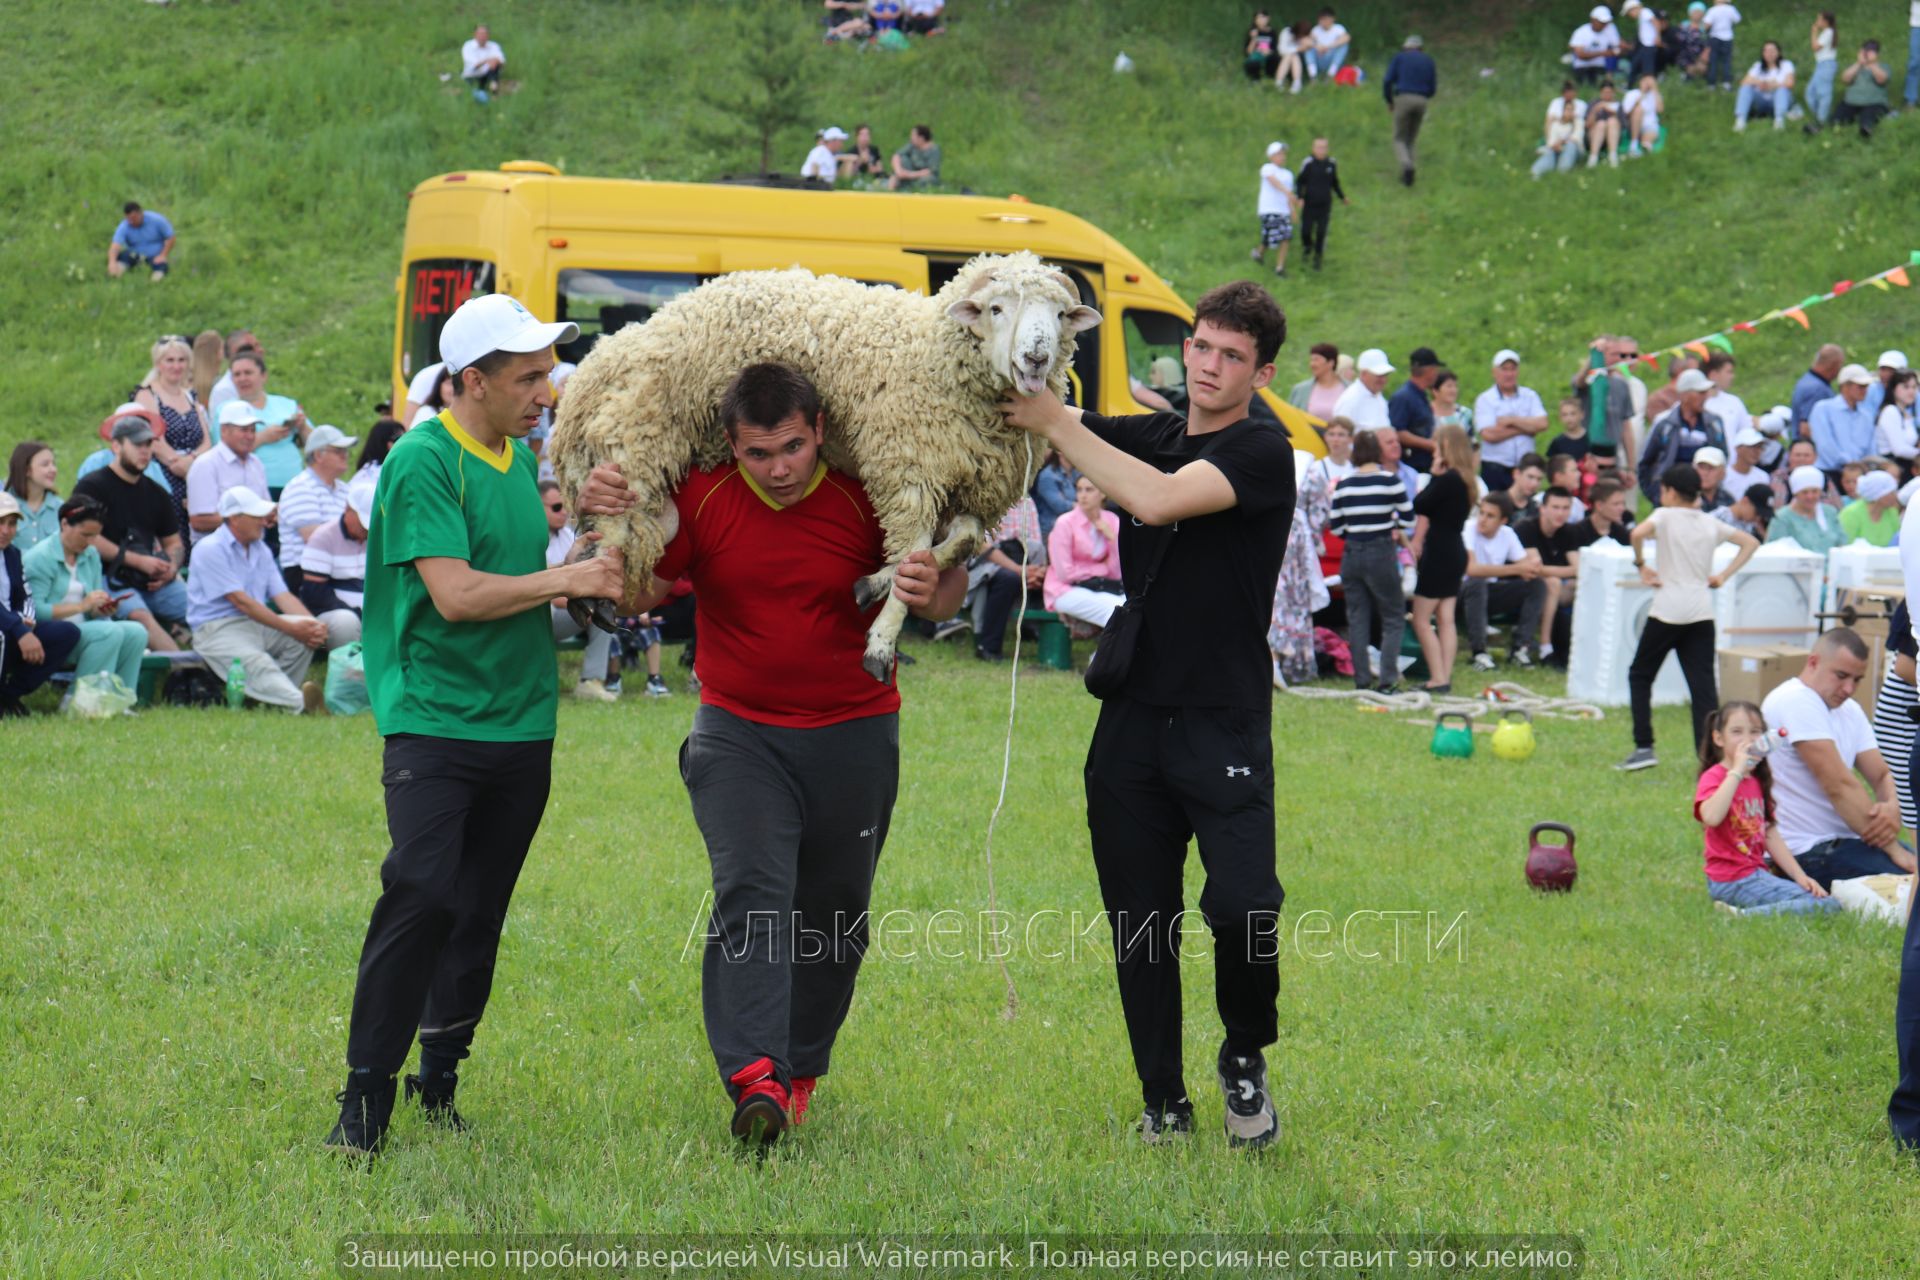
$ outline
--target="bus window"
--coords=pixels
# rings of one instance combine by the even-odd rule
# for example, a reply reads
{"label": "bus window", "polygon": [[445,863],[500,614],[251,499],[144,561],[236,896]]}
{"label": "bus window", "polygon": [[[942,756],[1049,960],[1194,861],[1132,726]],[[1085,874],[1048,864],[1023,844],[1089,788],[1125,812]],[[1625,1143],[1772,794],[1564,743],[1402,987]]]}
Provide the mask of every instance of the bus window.
{"label": "bus window", "polygon": [[486,261],[457,259],[422,259],[409,264],[407,271],[407,296],[400,370],[409,379],[415,372],[439,361],[438,338],[451,314],[470,297],[493,293],[495,265]]}
{"label": "bus window", "polygon": [[1185,413],[1188,405],[1183,357],[1185,340],[1191,336],[1191,326],[1178,316],[1169,313],[1128,308],[1125,313],[1123,327],[1129,378],[1163,396],[1178,412]]}
{"label": "bus window", "polygon": [[576,363],[583,359],[600,337],[611,334],[628,325],[643,323],[674,297],[691,290],[711,277],[690,273],[580,269],[569,269],[559,272],[555,321],[573,321],[581,331],[578,339],[559,348],[559,358]]}

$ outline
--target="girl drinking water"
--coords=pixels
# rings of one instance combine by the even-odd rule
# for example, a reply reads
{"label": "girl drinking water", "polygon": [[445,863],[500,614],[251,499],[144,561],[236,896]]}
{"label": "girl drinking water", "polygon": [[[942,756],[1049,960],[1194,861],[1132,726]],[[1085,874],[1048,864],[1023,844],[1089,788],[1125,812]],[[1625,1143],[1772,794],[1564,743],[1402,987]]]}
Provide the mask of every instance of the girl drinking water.
{"label": "girl drinking water", "polygon": [[[1705,871],[1710,898],[1723,910],[1748,915],[1834,911],[1840,908],[1817,883],[1805,874],[1787,847],[1774,820],[1770,770],[1766,760],[1765,724],[1760,708],[1749,701],[1730,701],[1708,716],[1700,753],[1702,766],[1693,809],[1704,830]],[[1764,854],[1771,853],[1777,873],[1766,865]]]}

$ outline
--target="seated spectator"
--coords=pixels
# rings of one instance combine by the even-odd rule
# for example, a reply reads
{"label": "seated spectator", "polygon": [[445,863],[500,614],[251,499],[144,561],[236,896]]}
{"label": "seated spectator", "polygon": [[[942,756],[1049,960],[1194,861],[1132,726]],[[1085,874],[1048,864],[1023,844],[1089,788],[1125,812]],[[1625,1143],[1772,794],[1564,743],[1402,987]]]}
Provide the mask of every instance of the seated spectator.
{"label": "seated spectator", "polygon": [[1867,404],[1868,390],[1875,382],[1874,376],[1861,364],[1848,364],[1836,375],[1834,396],[1813,405],[1810,421],[1811,436],[1817,452],[1817,465],[1837,485],[1840,471],[1845,465],[1866,457],[1872,450],[1877,425],[1871,406]]}
{"label": "seated spectator", "polygon": [[1511,501],[1505,493],[1491,492],[1481,498],[1475,519],[1464,534],[1468,555],[1468,569],[1460,592],[1474,670],[1493,671],[1496,663],[1488,652],[1488,617],[1517,611],[1518,619],[1509,635],[1509,661],[1520,668],[1531,668],[1536,664],[1527,646],[1536,637],[1548,590],[1538,553],[1524,548],[1509,523],[1514,512]]}
{"label": "seated spectator", "polygon": [[946,29],[943,20],[945,0],[905,0],[903,30],[910,35],[930,36],[944,34]]}
{"label": "seated spectator", "polygon": [[836,160],[843,177],[874,178],[887,175],[887,166],[873,141],[870,125],[863,123],[855,127],[852,149],[837,156]]}
{"label": "seated spectator", "polygon": [[[324,649],[329,652],[361,639],[366,555],[365,533],[357,535],[349,527],[349,515],[343,514],[340,518],[320,525],[303,543],[300,563],[293,575],[298,596],[311,614],[328,628]],[[353,524],[363,531],[371,516],[370,505]]]}
{"label": "seated spectator", "polygon": [[1583,544],[1581,527],[1572,518],[1574,498],[1569,490],[1556,486],[1546,490],[1539,503],[1537,516],[1519,523],[1515,531],[1522,547],[1538,555],[1541,576],[1547,586],[1538,631],[1538,653],[1540,660],[1564,668],[1579,568],[1579,553]]}
{"label": "seated spectator", "polygon": [[1701,484],[1699,503],[1700,509],[1710,513],[1729,504],[1731,500],[1724,483],[1727,473],[1726,456],[1722,450],[1710,445],[1696,451],[1693,458],[1693,465],[1700,478]]}
{"label": "seated spectator", "polygon": [[1031,489],[1038,519],[1040,550],[1042,550],[1057,518],[1075,505],[1077,474],[1056,449],[1049,449]]}
{"label": "seated spectator", "polygon": [[1704,20],[1705,4],[1696,1],[1688,6],[1688,16],[1682,21],[1668,20],[1663,31],[1663,66],[1679,67],[1684,79],[1705,81],[1711,56]]}
{"label": "seated spectator", "polygon": [[1508,523],[1516,525],[1521,521],[1533,518],[1538,512],[1538,494],[1545,484],[1546,460],[1537,453],[1529,452],[1520,458],[1512,470],[1510,484],[1505,494],[1513,511]]}
{"label": "seated spectator", "polygon": [[920,123],[912,127],[908,144],[894,153],[892,159],[892,175],[888,184],[890,190],[925,190],[939,185],[942,155],[940,146],[934,142],[930,126]]}
{"label": "seated spectator", "polygon": [[1773,488],[1765,481],[1740,488],[1730,488],[1726,491],[1738,494],[1729,504],[1714,509],[1709,513],[1716,519],[1763,542],[1767,540],[1773,517]]}
{"label": "seated spectator", "polygon": [[[103,447],[86,456],[75,470],[75,482],[95,471],[111,465],[115,456],[111,436],[113,426],[121,417],[136,416],[145,417],[156,435],[163,429],[158,415],[130,401],[119,406],[102,421],[98,430]],[[167,473],[155,457],[149,461],[145,474],[163,489],[168,488]]]}
{"label": "seated spectator", "polygon": [[1449,368],[1443,367],[1436,372],[1432,390],[1433,398],[1432,407],[1436,439],[1440,428],[1447,426],[1459,426],[1465,431],[1470,442],[1477,442],[1478,438],[1474,425],[1472,408],[1459,401],[1461,385],[1457,374]]}
{"label": "seated spectator", "polygon": [[1119,517],[1105,510],[1105,495],[1083,475],[1076,482],[1076,506],[1059,517],[1048,540],[1048,563],[1043,586],[1043,599],[1048,610],[1104,629],[1114,610],[1125,601],[1118,547]]}
{"label": "seated spectator", "polygon": [[1880,50],[1877,40],[1863,41],[1854,62],[1839,74],[1843,87],[1840,104],[1835,109],[1835,121],[1842,125],[1857,124],[1862,139],[1870,139],[1874,130],[1889,111],[1888,83],[1890,76],[1879,56]]}
{"label": "seated spectator", "polygon": [[1628,91],[1622,103],[1622,110],[1626,116],[1630,159],[1650,152],[1659,141],[1664,100],[1659,90],[1656,77],[1650,73],[1641,76],[1636,87]]}
{"label": "seated spectator", "polygon": [[1289,403],[1325,423],[1335,415],[1337,403],[1348,385],[1339,375],[1338,366],[1341,356],[1338,347],[1328,343],[1316,343],[1309,350],[1310,378],[1294,385],[1288,396]]}
{"label": "seated spectator", "polygon": [[816,142],[800,168],[799,175],[802,179],[809,179],[832,185],[839,174],[839,154],[848,135],[836,126],[829,126],[816,133]]}
{"label": "seated spectator", "polygon": [[491,40],[488,28],[484,24],[476,27],[473,36],[461,47],[462,79],[471,87],[476,102],[487,103],[490,94],[499,92],[501,71],[504,65],[505,55],[500,45]]}
{"label": "seated spectator", "polygon": [[1309,78],[1332,82],[1350,54],[1351,37],[1346,28],[1338,22],[1333,8],[1322,8],[1309,35],[1311,47],[1306,50],[1306,65]]}
{"label": "seated spectator", "polygon": [[284,570],[298,567],[304,539],[321,525],[339,519],[346,507],[347,486],[341,481],[350,464],[349,450],[357,438],[347,436],[331,425],[321,425],[310,433],[306,447],[307,467],[287,484],[279,505],[280,564]]}
{"label": "seated spectator", "polygon": [[1619,146],[1625,112],[1611,80],[1601,82],[1598,94],[1586,116],[1588,168],[1597,167],[1603,151],[1607,154],[1610,166],[1617,167],[1619,162]]}
{"label": "seated spectator", "polygon": [[1279,35],[1267,11],[1259,10],[1253,16],[1252,25],[1246,35],[1243,62],[1244,73],[1249,80],[1261,82],[1271,79],[1276,75],[1280,58],[1278,47]]}
{"label": "seated spectator", "polygon": [[1784,508],[1790,503],[1792,495],[1789,483],[1792,472],[1802,467],[1816,467],[1816,447],[1810,439],[1801,439],[1793,442],[1787,451],[1785,463],[1776,470],[1770,479],[1774,492],[1774,505],[1776,509]]}
{"label": "seated spectator", "polygon": [[1580,546],[1585,547],[1606,537],[1626,546],[1633,530],[1633,521],[1627,516],[1626,511],[1631,491],[1621,480],[1603,477],[1596,481],[1590,491],[1587,517],[1579,526]]}
{"label": "seated spectator", "polygon": [[113,620],[119,605],[105,588],[104,569],[93,543],[101,530],[102,509],[93,499],[83,496],[66,501],[58,510],[59,530],[53,538],[44,540],[21,558],[23,569],[41,616],[75,625],[78,630],[75,673],[78,678],[107,670],[117,675],[130,691],[137,689],[142,658],[147,648],[147,629],[135,620]]}
{"label": "seated spectator", "polygon": [[39,441],[29,440],[16,445],[10,457],[4,491],[15,498],[21,511],[21,521],[13,545],[24,555],[41,542],[57,536],[59,529],[58,510],[62,500],[53,488],[58,478],[57,462],[51,447]]}
{"label": "seated spectator", "polygon": [[89,496],[102,506],[102,530],[93,543],[106,569],[108,583],[120,602],[114,618],[140,622],[148,631],[148,648],[156,652],[175,651],[179,647],[167,627],[183,623],[187,612],[187,591],[178,574],[185,561],[185,549],[170,493],[145,473],[152,457],[153,433],[146,416],[130,414],[117,420],[112,429],[113,463],[76,481],[72,497]]}
{"label": "seated spectator", "polygon": [[[987,550],[970,562],[968,595],[965,604],[971,611],[976,659],[999,662],[1004,655],[1004,637],[1009,618],[1030,606],[1036,592],[1042,592],[1047,578],[1048,552],[1047,534],[1042,533],[1043,518],[1030,495],[1017,502],[992,534]],[[969,626],[957,617],[936,627],[935,638],[943,638]]]}
{"label": "seated spectator", "polygon": [[882,36],[889,32],[899,32],[902,24],[903,12],[901,0],[868,0],[867,11],[875,37]]}
{"label": "seated spectator", "polygon": [[1551,171],[1567,172],[1573,168],[1583,149],[1587,111],[1587,105],[1579,98],[1573,81],[1565,81],[1559,95],[1549,101],[1546,111],[1542,141],[1530,173],[1536,179]]}
{"label": "seated spectator", "polygon": [[1306,483],[1318,487],[1323,498],[1329,499],[1338,483],[1354,473],[1355,464],[1352,458],[1356,435],[1353,423],[1345,417],[1334,416],[1327,423],[1322,433],[1327,453],[1322,457],[1314,460],[1306,470]]}
{"label": "seated spectator", "polygon": [[358,458],[356,471],[348,484],[347,518],[350,532],[364,539],[371,522],[373,498],[384,461],[394,444],[408,430],[399,421],[383,417],[370,428]]}
{"label": "seated spectator", "polygon": [[1569,494],[1570,510],[1567,520],[1570,524],[1577,525],[1585,519],[1587,508],[1580,495],[1585,490],[1589,477],[1581,468],[1580,464],[1573,456],[1562,453],[1548,456],[1545,483],[1546,489],[1559,488]]}
{"label": "seated spectator", "polygon": [[201,544],[188,585],[188,616],[194,647],[217,676],[223,676],[236,658],[243,664],[246,698],[299,713],[313,714],[322,707],[321,687],[305,678],[315,650],[327,642],[327,629],[288,588],[263,539],[267,519],[274,515],[274,504],[249,489],[236,487],[222,493],[218,507],[225,525]]}
{"label": "seated spectator", "polygon": [[1600,81],[1611,67],[1613,61],[1624,52],[1619,32],[1613,21],[1613,15],[1605,5],[1591,9],[1588,21],[1575,29],[1569,40],[1568,51],[1571,56],[1572,75],[1575,80],[1593,83]]}
{"label": "seated spectator", "polygon": [[220,443],[194,461],[187,478],[187,506],[192,546],[223,527],[218,510],[220,496],[234,486],[247,487],[271,502],[266,471],[254,453],[258,424],[258,411],[244,399],[235,398],[221,408],[219,425]]}
{"label": "seated spectator", "polygon": [[[1354,442],[1354,473],[1339,482],[1334,489],[1328,531],[1345,540],[1339,573],[1346,601],[1355,687],[1389,693],[1398,691],[1399,657],[1405,621],[1406,608],[1397,549],[1407,545],[1414,527],[1413,496],[1392,472],[1383,469],[1385,443],[1390,439],[1397,445],[1399,437],[1390,427],[1361,433]],[[1369,651],[1375,619],[1380,629],[1380,668],[1376,686]]]}
{"label": "seated spectator", "polygon": [[867,0],[824,0],[827,25],[826,40],[831,41],[866,40],[874,34],[873,24],[869,15]]}
{"label": "seated spectator", "polygon": [[1866,714],[1852,695],[1867,669],[1869,647],[1853,630],[1843,627],[1825,632],[1814,645],[1799,676],[1780,685],[1762,702],[1764,720],[1776,736],[1768,761],[1772,771],[1778,824],[1788,849],[1809,877],[1828,890],[1835,879],[1916,872],[1915,856],[1896,841],[1901,824],[1893,778],[1874,737]]}
{"label": "seated spectator", "polygon": [[14,496],[0,492],[0,718],[27,716],[22,700],[62,669],[80,640],[79,629],[71,623],[39,616],[19,550],[12,545],[22,517]]}
{"label": "seated spectator", "polygon": [[1898,460],[1902,464],[1903,475],[1909,479],[1914,472],[1916,455],[1920,453],[1920,424],[1916,423],[1916,399],[1920,397],[1920,375],[1911,370],[1900,370],[1886,384],[1885,396],[1876,420],[1874,453]]}
{"label": "seated spectator", "polygon": [[[585,629],[585,647],[580,678],[574,689],[574,696],[585,701],[616,702],[620,696],[608,688],[612,634],[590,624]],[[546,557],[548,567],[555,567],[565,563],[578,537],[557,481],[545,480],[538,485],[550,537]],[[582,629],[568,611],[565,598],[557,598],[551,604],[551,620],[555,642],[563,642],[582,634]]]}
{"label": "seated spectator", "polygon": [[[1753,485],[1771,485],[1771,477],[1760,465],[1759,460],[1766,447],[1767,438],[1758,426],[1751,426],[1731,436],[1734,455],[1722,480],[1722,487],[1731,495],[1742,494]],[[1756,422],[1765,423],[1778,421],[1763,414]]]}
{"label": "seated spectator", "polygon": [[267,392],[268,374],[264,356],[254,349],[235,354],[228,369],[235,393],[227,401],[239,400],[254,409],[257,430],[254,454],[265,471],[268,498],[277,501],[286,485],[301,470],[304,446],[310,426],[298,402],[289,397]]}
{"label": "seated spectator", "polygon": [[1753,64],[1740,83],[1736,99],[1735,132],[1742,132],[1751,117],[1771,118],[1776,130],[1784,129],[1788,112],[1792,104],[1795,70],[1792,61],[1783,59],[1781,47],[1769,39],[1763,45],[1759,61]]}
{"label": "seated spectator", "polygon": [[1823,555],[1848,540],[1835,512],[1821,502],[1826,480],[1820,469],[1800,465],[1789,474],[1790,504],[1776,512],[1768,530],[1767,542],[1791,540],[1804,549]]}
{"label": "seated spectator", "polygon": [[1314,23],[1304,20],[1280,28],[1278,48],[1279,60],[1274,73],[1274,82],[1277,88],[1290,84],[1289,92],[1297,94],[1301,91],[1305,76],[1306,56],[1312,45],[1311,35]]}
{"label": "seated spectator", "polygon": [[229,334],[224,341],[224,353],[228,366],[211,388],[206,403],[210,414],[217,415],[226,402],[234,398],[238,393],[233,380],[231,364],[242,353],[264,354],[259,341],[250,330],[238,329]]}
{"label": "seated spectator", "polygon": [[177,522],[183,529],[187,524],[185,504],[185,479],[194,458],[212,448],[211,420],[199,402],[191,385],[191,348],[181,336],[166,336],[157,341],[150,350],[152,365],[147,381],[135,391],[131,399],[158,414],[163,427],[155,435],[153,452],[167,472],[167,486],[175,506]]}
{"label": "seated spectator", "polygon": [[[1701,743],[1702,770],[1696,788],[1693,813],[1705,830],[1705,872],[1711,901],[1738,914],[1760,915],[1840,910],[1839,904],[1799,866],[1781,834],[1776,818],[1771,773],[1767,762],[1766,725],[1760,708],[1749,702],[1733,700],[1709,715],[1706,740]],[[1769,854],[1779,874],[1767,864]]]}
{"label": "seated spectator", "polygon": [[1653,502],[1658,503],[1659,479],[1666,469],[1677,464],[1690,464],[1699,449],[1710,447],[1720,450],[1723,464],[1726,438],[1720,419],[1706,408],[1706,400],[1713,390],[1713,383],[1699,370],[1687,370],[1675,383],[1680,394],[1677,404],[1653,422],[1638,461],[1638,477],[1642,491]]}
{"label": "seated spectator", "polygon": [[1873,470],[1863,475],[1857,486],[1857,498],[1839,510],[1839,524],[1847,542],[1863,540],[1873,546],[1885,548],[1895,544],[1902,521],[1897,480],[1884,470]]}
{"label": "seated spectator", "polygon": [[168,219],[156,212],[145,211],[138,202],[129,201],[123,207],[123,219],[115,229],[110,244],[107,265],[108,276],[117,279],[131,268],[143,265],[149,267],[153,283],[164,279],[170,269],[170,256],[176,244],[175,231]]}

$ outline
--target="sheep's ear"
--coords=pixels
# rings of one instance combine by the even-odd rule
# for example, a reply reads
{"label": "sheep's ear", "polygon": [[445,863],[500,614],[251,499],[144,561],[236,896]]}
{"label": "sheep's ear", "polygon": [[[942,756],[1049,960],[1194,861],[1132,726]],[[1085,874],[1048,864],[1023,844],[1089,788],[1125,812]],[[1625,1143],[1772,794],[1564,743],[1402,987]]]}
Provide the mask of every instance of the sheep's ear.
{"label": "sheep's ear", "polygon": [[1076,334],[1100,324],[1103,318],[1099,312],[1092,307],[1081,305],[1069,310],[1066,316],[1065,325],[1068,332]]}
{"label": "sheep's ear", "polygon": [[964,327],[972,328],[978,325],[983,315],[983,310],[979,303],[971,298],[964,298],[950,305],[947,312],[949,316]]}

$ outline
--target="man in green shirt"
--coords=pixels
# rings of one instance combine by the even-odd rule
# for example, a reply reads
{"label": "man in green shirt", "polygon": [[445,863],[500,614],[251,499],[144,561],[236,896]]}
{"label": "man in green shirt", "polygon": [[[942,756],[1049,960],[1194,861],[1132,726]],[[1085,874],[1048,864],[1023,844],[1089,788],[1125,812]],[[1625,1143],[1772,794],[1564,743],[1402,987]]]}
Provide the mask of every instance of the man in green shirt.
{"label": "man in green shirt", "polygon": [[941,149],[933,140],[930,126],[921,123],[910,130],[910,143],[893,154],[892,161],[893,174],[889,181],[889,190],[919,190],[938,186],[940,181]]}
{"label": "man in green shirt", "polygon": [[368,538],[363,640],[370,698],[385,743],[383,773],[391,846],[363,948],[349,1026],[348,1081],[328,1147],[353,1153],[377,1151],[391,1118],[399,1070],[417,1031],[421,1046],[419,1074],[406,1080],[409,1099],[418,1091],[428,1121],[462,1129],[453,1101],[458,1062],[465,1058],[489,994],[500,933],[513,888],[547,801],[557,709],[557,676],[548,603],[560,596],[613,597],[621,594],[620,562],[615,554],[546,567],[547,527],[537,490],[537,463],[523,440],[551,405],[552,345],[578,336],[574,324],[542,324],[513,297],[490,294],[463,303],[440,335],[440,352],[455,380],[453,399],[440,416],[414,427],[395,445],[382,468]]}

